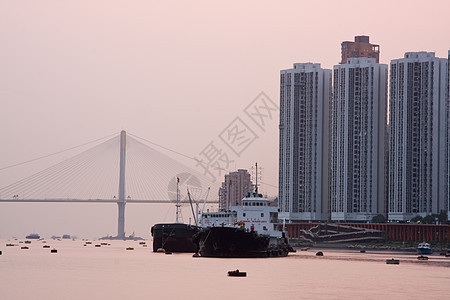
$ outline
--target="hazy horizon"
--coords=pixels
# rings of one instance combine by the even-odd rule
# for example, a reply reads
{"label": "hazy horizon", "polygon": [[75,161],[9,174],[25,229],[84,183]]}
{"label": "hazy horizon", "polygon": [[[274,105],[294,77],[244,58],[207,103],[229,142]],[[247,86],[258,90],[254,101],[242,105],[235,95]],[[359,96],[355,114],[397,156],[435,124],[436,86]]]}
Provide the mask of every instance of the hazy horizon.
{"label": "hazy horizon", "polygon": [[[293,67],[293,63],[312,62],[329,69],[340,62],[341,41],[353,41],[355,35],[369,35],[371,43],[380,45],[380,63],[389,64],[390,60],[404,57],[404,52],[419,51],[435,52],[437,57],[446,58],[450,45],[450,2],[446,0],[429,1],[372,1],[323,1],[315,3],[303,1],[287,1],[279,3],[268,1],[227,2],[195,1],[132,1],[0,1],[0,96],[2,107],[0,169],[82,144],[123,130],[191,157],[197,157],[212,142],[227,150],[231,161],[228,169],[251,168],[256,161],[263,169],[263,192],[276,196],[278,181],[278,111],[261,127],[250,119],[246,109],[262,93],[275,104],[279,106],[279,71]],[[0,203],[0,239],[36,232],[43,235],[64,234],[93,237],[117,233],[117,208],[115,204],[22,204]],[[149,227],[157,222],[174,220],[173,213],[167,205],[129,204],[126,211],[126,232],[149,237]],[[10,184],[78,153],[73,151],[63,155],[0,171],[0,188]],[[227,148],[220,136],[228,126],[240,120],[254,131],[255,140],[235,153]],[[155,148],[192,168],[202,171],[193,161]]]}

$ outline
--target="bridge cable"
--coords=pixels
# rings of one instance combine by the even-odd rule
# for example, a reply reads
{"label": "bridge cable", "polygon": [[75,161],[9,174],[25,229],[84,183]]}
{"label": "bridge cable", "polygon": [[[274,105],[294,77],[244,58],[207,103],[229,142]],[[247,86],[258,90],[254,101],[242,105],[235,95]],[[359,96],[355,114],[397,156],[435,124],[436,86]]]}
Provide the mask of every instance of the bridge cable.
{"label": "bridge cable", "polygon": [[62,150],[46,155],[36,158],[26,161],[3,167],[0,168],[0,171],[7,169],[25,164],[36,161],[42,159],[59,154],[75,149],[85,146],[92,143],[97,142],[104,139],[109,138],[113,136],[115,136],[119,133],[115,133],[105,137],[94,140],[80,145],[76,146],[63,150]]}
{"label": "bridge cable", "polygon": [[[205,165],[207,164],[195,158],[172,149],[166,147],[146,139],[127,132],[127,135],[129,135],[147,142],[153,145],[161,148],[168,151],[176,154],[182,156],[191,160],[193,160],[199,164],[201,164]],[[279,187],[262,181],[259,182],[261,183],[274,188],[278,188]],[[223,168],[216,167],[216,169],[221,170],[227,172],[231,172],[231,170]]]}

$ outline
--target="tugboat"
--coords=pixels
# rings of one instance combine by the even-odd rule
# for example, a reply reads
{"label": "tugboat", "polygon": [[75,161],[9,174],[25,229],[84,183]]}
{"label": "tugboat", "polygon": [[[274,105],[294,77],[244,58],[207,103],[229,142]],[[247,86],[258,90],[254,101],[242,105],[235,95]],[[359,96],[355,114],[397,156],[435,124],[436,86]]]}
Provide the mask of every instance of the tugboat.
{"label": "tugboat", "polygon": [[418,254],[431,254],[432,252],[432,250],[430,244],[425,242],[420,243],[417,248]]}
{"label": "tugboat", "polygon": [[179,221],[179,216],[181,211],[181,207],[179,193],[179,179],[177,176],[177,191],[176,214],[176,223],[163,223],[155,224],[151,229],[151,234],[153,238],[153,252],[188,252],[192,253],[196,252],[197,246],[193,243],[192,238],[199,230],[199,227],[195,225],[185,224]]}
{"label": "tugboat", "polygon": [[260,194],[258,194],[257,183],[252,188],[252,192],[242,199],[242,206],[230,206],[229,211],[223,212],[212,212],[202,213],[201,223],[202,229],[199,233],[195,235],[194,240],[198,248],[197,255],[204,257],[237,258],[282,257],[287,256],[289,252],[294,252],[283,232],[277,230],[278,224],[278,207],[270,206],[268,200]]}

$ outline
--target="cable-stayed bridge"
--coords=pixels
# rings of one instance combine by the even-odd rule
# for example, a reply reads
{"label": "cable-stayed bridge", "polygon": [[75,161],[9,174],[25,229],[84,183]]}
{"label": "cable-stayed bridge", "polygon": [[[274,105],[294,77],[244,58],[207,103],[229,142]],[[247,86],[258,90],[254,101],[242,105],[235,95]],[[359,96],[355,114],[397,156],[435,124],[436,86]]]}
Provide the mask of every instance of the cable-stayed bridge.
{"label": "cable-stayed bridge", "polygon": [[[24,203],[29,202],[73,202],[96,203],[118,203],[118,238],[124,238],[125,210],[126,203],[175,203],[177,194],[177,178],[179,178],[179,194],[182,202],[189,202],[187,195],[187,188],[194,200],[204,199],[209,191],[209,199],[217,197],[219,187],[217,182],[213,183],[208,177],[145,144],[145,140],[122,131],[119,135],[109,139],[75,156],[7,186],[0,188],[0,202]],[[209,203],[218,201],[208,200]]]}

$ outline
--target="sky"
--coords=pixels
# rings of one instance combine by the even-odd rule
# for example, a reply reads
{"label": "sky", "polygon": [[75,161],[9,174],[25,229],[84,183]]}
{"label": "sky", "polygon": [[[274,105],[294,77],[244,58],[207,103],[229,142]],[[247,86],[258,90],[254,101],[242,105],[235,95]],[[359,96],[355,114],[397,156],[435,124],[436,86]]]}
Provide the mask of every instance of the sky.
{"label": "sky", "polygon": [[[228,170],[249,169],[256,161],[262,169],[263,192],[276,197],[278,177],[278,111],[273,111],[262,127],[249,117],[249,108],[263,97],[267,103],[279,104],[279,71],[301,62],[321,63],[322,67],[332,69],[340,60],[340,45],[342,41],[352,41],[355,35],[369,35],[371,43],[380,45],[380,62],[386,64],[410,51],[432,51],[439,57],[446,57],[450,46],[450,0],[414,1],[247,1],[14,1],[0,0],[0,138],[0,188],[67,158],[69,154],[12,168],[4,168],[89,142],[125,130],[130,133],[191,157],[200,157],[207,146],[213,143],[229,155]],[[48,235],[66,233],[92,237],[116,233],[117,214],[115,204],[18,204],[0,203],[0,237],[22,236],[33,231]],[[149,227],[156,222],[170,221],[172,213],[167,205],[127,205],[126,231],[149,238]],[[253,133],[252,142],[234,152],[224,142],[222,134],[236,122],[244,123]],[[175,159],[195,168],[194,161],[175,155]],[[84,220],[83,225],[76,222],[81,216]]]}

